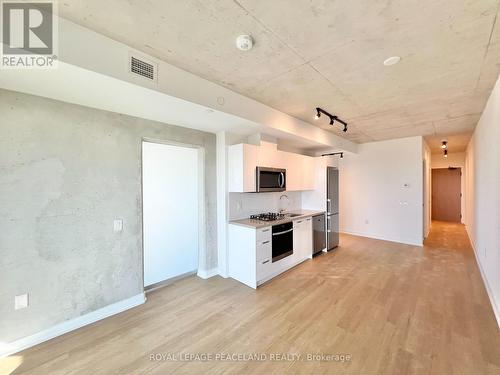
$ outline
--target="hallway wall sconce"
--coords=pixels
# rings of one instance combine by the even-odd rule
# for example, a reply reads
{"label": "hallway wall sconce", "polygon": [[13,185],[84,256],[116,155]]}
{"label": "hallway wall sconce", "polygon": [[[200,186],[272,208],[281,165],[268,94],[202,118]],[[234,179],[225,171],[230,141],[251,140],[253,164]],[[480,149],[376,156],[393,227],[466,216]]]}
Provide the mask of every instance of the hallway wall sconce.
{"label": "hallway wall sconce", "polygon": [[324,110],[318,107],[316,109],[316,114],[314,118],[316,120],[318,120],[321,116],[321,114],[323,114],[329,118],[330,120],[329,124],[333,126],[336,121],[344,126],[343,131],[343,132],[347,132],[348,126],[348,124],[336,116],[331,114]]}

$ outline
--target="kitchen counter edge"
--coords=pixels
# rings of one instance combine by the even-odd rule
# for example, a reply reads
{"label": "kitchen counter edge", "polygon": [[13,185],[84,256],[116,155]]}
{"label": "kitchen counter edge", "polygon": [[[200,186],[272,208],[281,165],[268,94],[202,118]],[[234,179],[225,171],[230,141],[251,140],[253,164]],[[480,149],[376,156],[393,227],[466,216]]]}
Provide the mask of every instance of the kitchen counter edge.
{"label": "kitchen counter edge", "polygon": [[277,225],[290,222],[308,217],[317,216],[315,215],[325,214],[325,211],[303,210],[297,211],[288,212],[288,214],[299,214],[299,216],[289,217],[279,220],[272,221],[268,222],[259,220],[251,219],[245,219],[233,220],[229,221],[229,225],[230,224],[256,229],[270,226]]}

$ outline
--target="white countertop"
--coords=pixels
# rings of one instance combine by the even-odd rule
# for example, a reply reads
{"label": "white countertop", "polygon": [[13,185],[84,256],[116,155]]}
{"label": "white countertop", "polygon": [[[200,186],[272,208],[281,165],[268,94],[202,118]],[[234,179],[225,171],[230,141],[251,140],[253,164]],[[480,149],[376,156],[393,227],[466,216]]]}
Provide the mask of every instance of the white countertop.
{"label": "white countertop", "polygon": [[325,213],[325,211],[307,210],[298,210],[296,211],[286,212],[285,215],[289,215],[292,214],[297,216],[292,217],[288,216],[282,219],[273,221],[265,221],[254,219],[247,219],[233,220],[229,221],[229,224],[237,225],[256,229],[259,228],[285,223],[300,219]]}

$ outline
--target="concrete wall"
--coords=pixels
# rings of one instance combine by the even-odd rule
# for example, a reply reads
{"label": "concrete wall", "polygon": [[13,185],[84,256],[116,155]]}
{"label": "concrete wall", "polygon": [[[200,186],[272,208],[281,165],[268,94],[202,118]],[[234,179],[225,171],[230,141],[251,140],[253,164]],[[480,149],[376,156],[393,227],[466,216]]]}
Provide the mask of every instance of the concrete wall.
{"label": "concrete wall", "polygon": [[[199,145],[205,147],[206,221],[206,240],[207,256],[200,268],[211,269],[217,266],[216,231],[216,169],[215,135],[207,133],[13,92],[0,89],[0,343],[7,343],[135,295],[142,293],[141,164],[141,142],[143,137]],[[14,311],[14,296],[26,292],[30,294],[30,307],[22,310]],[[124,226],[123,232],[113,233],[114,218],[123,218]]]}
{"label": "concrete wall", "polygon": [[461,222],[464,223],[466,222],[466,209],[465,211],[466,193],[467,195],[465,177],[466,173],[465,156],[466,158],[465,152],[458,152],[454,153],[449,153],[447,158],[442,157],[444,153],[432,154],[432,169],[438,169],[442,168],[455,167],[460,168],[462,173],[461,180],[461,191],[462,195],[461,200],[461,216],[462,214]]}
{"label": "concrete wall", "polygon": [[500,141],[500,80],[499,78],[483,112],[467,149],[466,158],[466,184],[467,188],[466,207],[467,216],[466,227],[473,245],[476,256],[497,320],[500,327],[500,149],[498,145]]}
{"label": "concrete wall", "polygon": [[338,161],[340,177],[340,231],[357,235],[422,246],[423,238],[423,140],[421,136],[361,144],[358,147],[358,154],[344,154],[344,158]]}

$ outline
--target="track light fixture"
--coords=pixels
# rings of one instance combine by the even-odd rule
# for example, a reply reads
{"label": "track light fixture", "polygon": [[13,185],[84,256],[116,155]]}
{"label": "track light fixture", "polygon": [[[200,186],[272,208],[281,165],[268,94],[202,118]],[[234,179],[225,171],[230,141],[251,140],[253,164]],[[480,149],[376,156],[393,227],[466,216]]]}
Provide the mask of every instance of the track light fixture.
{"label": "track light fixture", "polygon": [[444,157],[447,158],[448,156],[448,151],[446,148],[444,151]]}
{"label": "track light fixture", "polygon": [[337,117],[338,116],[333,115],[318,107],[316,109],[315,121],[316,120],[320,118],[322,113],[327,116],[330,120],[329,124],[333,126],[335,122],[339,122],[340,124],[344,125],[343,132],[347,132],[348,127],[347,123]]}
{"label": "track light fixture", "polygon": [[447,149],[447,141],[442,141],[441,149],[442,148],[443,149]]}
{"label": "track light fixture", "polygon": [[325,156],[329,156],[340,155],[340,158],[343,158],[343,152],[338,152],[334,153],[330,153],[321,155],[324,157]]}

